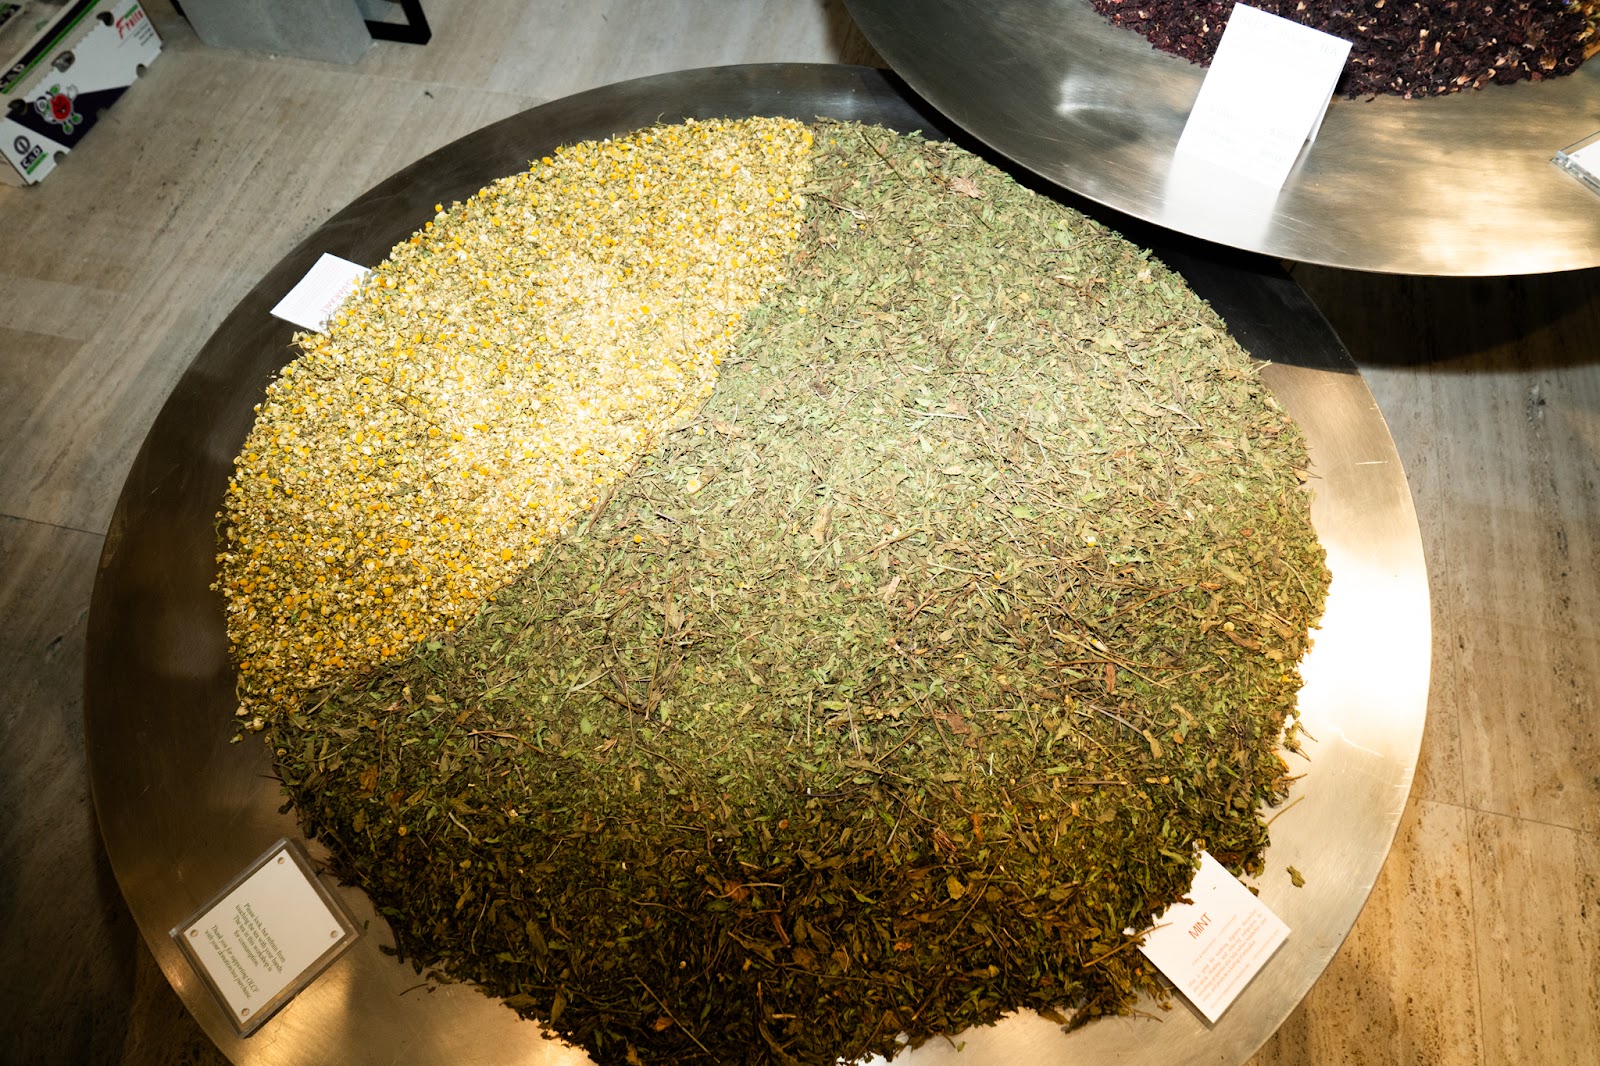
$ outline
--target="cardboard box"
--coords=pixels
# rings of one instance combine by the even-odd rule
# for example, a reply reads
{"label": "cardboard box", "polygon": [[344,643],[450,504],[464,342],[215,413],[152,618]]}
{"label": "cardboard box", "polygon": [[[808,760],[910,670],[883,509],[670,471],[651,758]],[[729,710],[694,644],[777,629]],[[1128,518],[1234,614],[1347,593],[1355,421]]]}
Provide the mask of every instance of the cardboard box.
{"label": "cardboard box", "polygon": [[161,41],[138,0],[0,0],[0,61],[10,60],[0,80],[0,156],[0,180],[12,184],[32,184],[42,180],[94,125],[102,111],[113,104],[160,51]]}

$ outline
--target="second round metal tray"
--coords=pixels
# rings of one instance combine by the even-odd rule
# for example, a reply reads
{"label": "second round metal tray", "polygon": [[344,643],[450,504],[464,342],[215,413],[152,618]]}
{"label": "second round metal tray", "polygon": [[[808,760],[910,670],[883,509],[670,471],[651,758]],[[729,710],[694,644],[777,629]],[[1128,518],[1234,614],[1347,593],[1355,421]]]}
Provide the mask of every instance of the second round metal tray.
{"label": "second round metal tray", "polygon": [[1335,99],[1315,140],[1275,199],[1234,180],[1198,179],[1172,171],[1173,152],[1206,72],[1183,59],[1157,51],[1142,37],[1099,16],[1086,0],[919,0],[845,0],[870,42],[911,85],[952,121],[1010,159],[1064,188],[1133,216],[1206,240],[1297,261],[1374,271],[1447,275],[1510,275],[1600,266],[1600,197],[1551,162],[1556,151],[1600,130],[1600,59],[1571,75],[1536,84],[1527,82],[1425,99]]}

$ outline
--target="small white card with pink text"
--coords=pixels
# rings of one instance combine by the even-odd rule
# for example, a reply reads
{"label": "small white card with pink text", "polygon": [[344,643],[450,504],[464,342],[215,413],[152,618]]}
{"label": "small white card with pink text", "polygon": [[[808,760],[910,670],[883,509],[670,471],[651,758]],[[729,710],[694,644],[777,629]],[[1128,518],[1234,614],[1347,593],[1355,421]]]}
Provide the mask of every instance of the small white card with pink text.
{"label": "small white card with pink text", "polygon": [[1202,851],[1200,865],[1188,895],[1190,902],[1175,904],[1157,918],[1155,927],[1145,935],[1139,949],[1209,1021],[1215,1022],[1288,937],[1289,928],[1214,857]]}
{"label": "small white card with pink text", "polygon": [[271,314],[313,332],[323,332],[328,321],[350,293],[356,289],[368,272],[368,268],[324,252],[307,274],[271,310]]}

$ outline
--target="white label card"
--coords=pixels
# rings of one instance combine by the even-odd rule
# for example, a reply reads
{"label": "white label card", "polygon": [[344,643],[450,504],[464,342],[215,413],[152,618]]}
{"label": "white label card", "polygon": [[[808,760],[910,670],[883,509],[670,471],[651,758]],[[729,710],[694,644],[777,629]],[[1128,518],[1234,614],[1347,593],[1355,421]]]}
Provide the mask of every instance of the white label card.
{"label": "white label card", "polygon": [[1215,1022],[1288,936],[1288,927],[1208,853],[1202,852],[1200,865],[1189,893],[1190,903],[1176,903],[1157,919],[1157,926],[1146,935],[1140,949],[1209,1021]]}
{"label": "white label card", "polygon": [[1199,158],[1275,190],[1281,188],[1304,145],[1316,135],[1350,51],[1350,42],[1240,3],[1235,5],[1177,147],[1177,154]]}
{"label": "white label card", "polygon": [[324,252],[307,274],[271,309],[271,314],[311,331],[322,332],[328,320],[368,272],[366,267]]}
{"label": "white label card", "polygon": [[241,1030],[248,1033],[320,973],[356,935],[353,923],[311,872],[301,852],[287,841],[280,841],[235,883],[172,934]]}
{"label": "white label card", "polygon": [[1552,161],[1577,178],[1593,191],[1600,192],[1600,132],[1558,152]]}
{"label": "white label card", "polygon": [[1592,142],[1577,150],[1566,153],[1568,158],[1578,163],[1591,173],[1600,173],[1600,142]]}

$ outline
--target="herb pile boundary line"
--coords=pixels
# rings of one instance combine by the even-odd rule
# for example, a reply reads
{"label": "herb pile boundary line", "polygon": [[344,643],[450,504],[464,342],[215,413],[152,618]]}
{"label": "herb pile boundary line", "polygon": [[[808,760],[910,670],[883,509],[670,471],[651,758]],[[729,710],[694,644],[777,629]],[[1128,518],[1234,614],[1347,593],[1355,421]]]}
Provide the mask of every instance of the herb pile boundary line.
{"label": "herb pile boundary line", "polygon": [[222,513],[218,587],[226,600],[228,639],[239,673],[240,716],[255,730],[303,689],[401,655],[421,639],[454,628],[534,558],[708,395],[743,314],[774,281],[799,216],[792,190],[802,173],[810,132],[792,120],[691,122],[564,148],[436,216],[378,266],[322,334],[296,333],[300,354],[269,387],[234,469]]}

